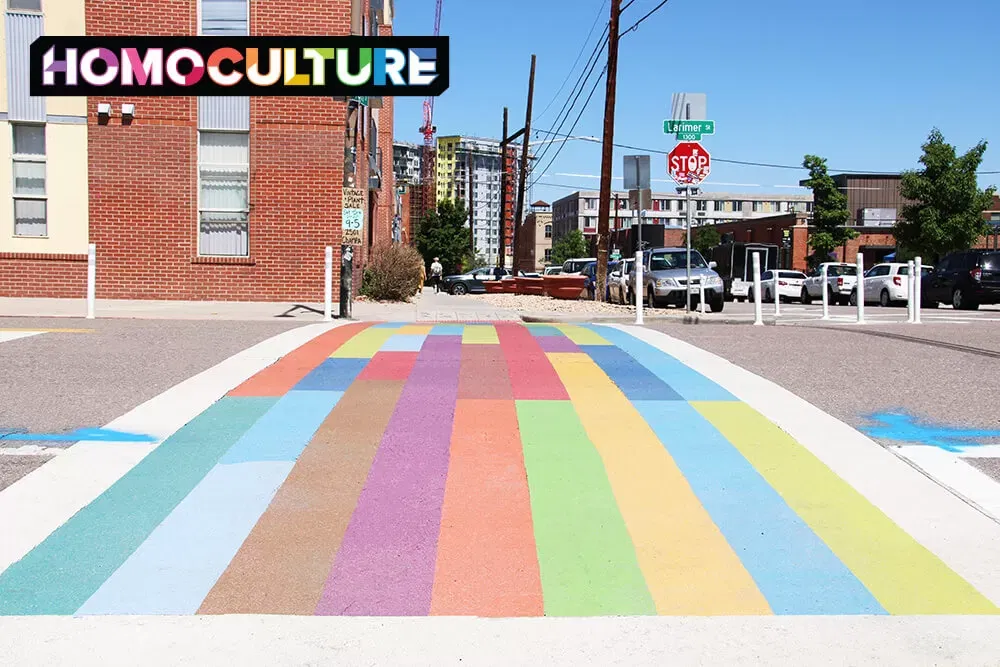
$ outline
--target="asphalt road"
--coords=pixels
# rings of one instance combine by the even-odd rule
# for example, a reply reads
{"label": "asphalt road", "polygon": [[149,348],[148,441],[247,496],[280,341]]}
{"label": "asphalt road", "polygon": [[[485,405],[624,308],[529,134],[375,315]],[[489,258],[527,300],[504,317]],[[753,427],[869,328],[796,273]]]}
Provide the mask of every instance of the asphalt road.
{"label": "asphalt road", "polygon": [[[1000,323],[938,323],[922,325],[848,326],[819,326],[684,325],[653,322],[648,326],[699,346],[784,387],[855,428],[872,425],[871,414],[902,411],[920,419],[947,426],[1000,430],[1000,414],[996,409],[1000,388]],[[980,459],[974,463],[1000,482],[1000,459]],[[880,336],[885,333],[919,339],[910,341]],[[954,350],[951,345],[966,346],[980,352]]]}
{"label": "asphalt road", "polygon": [[[66,447],[73,443],[3,441],[3,432],[64,433],[85,427],[101,427],[172,386],[261,341],[301,324],[290,322],[251,322],[112,320],[2,318],[0,329],[81,329],[90,333],[48,333],[0,343],[0,363],[5,377],[0,386],[0,447],[9,451],[27,446]],[[48,460],[50,456],[3,455],[0,451],[0,490]]]}

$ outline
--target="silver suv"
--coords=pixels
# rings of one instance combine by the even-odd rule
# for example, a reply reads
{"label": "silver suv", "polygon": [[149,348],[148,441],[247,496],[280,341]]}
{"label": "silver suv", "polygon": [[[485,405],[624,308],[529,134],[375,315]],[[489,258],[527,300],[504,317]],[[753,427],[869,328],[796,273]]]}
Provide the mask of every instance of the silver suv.
{"label": "silver suv", "polygon": [[[652,308],[662,305],[684,306],[687,289],[687,250],[683,248],[659,248],[643,252],[644,268],[643,279],[644,294],[647,307]],[[700,296],[700,285],[704,283],[705,300],[713,312],[721,312],[724,307],[724,290],[722,278],[714,271],[715,262],[707,263],[698,251],[691,250],[691,306],[698,304]],[[629,275],[630,285],[636,285],[634,266]]]}

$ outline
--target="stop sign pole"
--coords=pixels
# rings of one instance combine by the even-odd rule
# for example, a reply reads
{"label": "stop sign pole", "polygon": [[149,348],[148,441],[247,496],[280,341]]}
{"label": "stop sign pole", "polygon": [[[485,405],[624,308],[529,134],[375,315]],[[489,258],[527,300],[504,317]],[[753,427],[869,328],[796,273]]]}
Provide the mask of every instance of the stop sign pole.
{"label": "stop sign pole", "polygon": [[685,298],[686,310],[689,314],[691,310],[691,255],[692,245],[691,230],[693,222],[692,195],[698,185],[707,178],[711,170],[711,160],[709,152],[697,142],[680,142],[668,155],[668,172],[671,177],[685,193],[686,211],[686,226],[687,276],[685,288],[686,293]]}

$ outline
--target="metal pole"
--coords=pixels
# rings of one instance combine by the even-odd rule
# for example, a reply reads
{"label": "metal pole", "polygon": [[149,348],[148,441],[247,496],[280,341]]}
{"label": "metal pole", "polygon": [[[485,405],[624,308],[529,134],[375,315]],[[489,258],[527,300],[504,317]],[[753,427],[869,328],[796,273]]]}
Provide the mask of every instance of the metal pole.
{"label": "metal pole", "polygon": [[517,209],[515,213],[515,220],[512,243],[512,266],[515,276],[518,275],[520,261],[518,243],[521,225],[523,221],[524,200],[526,179],[529,166],[529,146],[536,60],[534,53],[531,57],[531,65],[524,132],[522,143],[522,156],[520,168],[517,198]]}
{"label": "metal pole", "polygon": [[330,245],[325,248],[324,296],[324,321],[329,322],[332,320],[332,275],[333,249]]}
{"label": "metal pole", "polygon": [[761,265],[759,252],[753,252],[753,272],[754,288],[755,326],[763,326],[761,296]]}
{"label": "metal pole", "polygon": [[504,268],[505,264],[506,221],[507,191],[507,148],[508,126],[508,108],[504,106],[503,115],[503,133],[500,147],[501,157],[501,201],[499,239],[500,241],[497,262],[497,267]]}
{"label": "metal pole", "polygon": [[643,302],[644,278],[643,253],[641,249],[635,253],[635,272],[636,278],[633,287],[633,291],[635,295],[636,303],[636,325],[643,325]]}
{"label": "metal pole", "polygon": [[686,312],[690,313],[691,309],[690,298],[691,270],[691,228],[693,220],[693,212],[691,206],[692,202],[691,197],[692,186],[686,186],[685,193],[687,226],[686,233],[687,268],[686,293]]}
{"label": "metal pole", "polygon": [[342,245],[341,277],[340,288],[340,319],[352,319],[353,266],[353,246],[349,245]]}
{"label": "metal pole", "polygon": [[614,129],[618,59],[619,35],[619,22],[621,11],[621,0],[611,0],[609,28],[605,110],[604,120],[598,225],[597,234],[597,258],[596,277],[600,300],[603,300],[607,274],[609,235],[610,201],[612,192],[612,165],[614,150]]}
{"label": "metal pole", "polygon": [[92,243],[88,245],[87,288],[87,312],[86,319],[95,319],[96,283],[96,245]]}
{"label": "metal pole", "polygon": [[865,303],[864,280],[864,258],[862,253],[858,253],[856,257],[857,272],[856,287],[855,287],[857,307],[857,324],[865,324]]}
{"label": "metal pole", "polygon": [[921,324],[922,291],[922,258],[918,256],[915,259],[914,277],[915,281],[914,316],[914,324]]}
{"label": "metal pole", "polygon": [[915,262],[911,259],[907,264],[908,273],[907,276],[907,304],[908,314],[907,323],[915,323],[915,304],[916,282],[914,274],[915,266]]}
{"label": "metal pole", "polygon": [[829,278],[828,273],[828,265],[824,264],[822,268],[821,274],[822,286],[821,284],[822,297],[823,311],[822,320],[830,320],[829,303],[829,291],[828,282]]}
{"label": "metal pole", "polygon": [[779,317],[781,313],[780,312],[780,302],[779,279],[779,273],[776,268],[774,271],[774,279],[773,277],[774,287],[773,294],[775,302],[774,313],[775,317]]}

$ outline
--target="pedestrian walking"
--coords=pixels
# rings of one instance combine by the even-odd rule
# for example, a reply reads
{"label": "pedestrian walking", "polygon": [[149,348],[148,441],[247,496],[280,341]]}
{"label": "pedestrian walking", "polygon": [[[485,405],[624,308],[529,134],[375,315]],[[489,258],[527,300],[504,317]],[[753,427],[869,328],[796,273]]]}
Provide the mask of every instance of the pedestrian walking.
{"label": "pedestrian walking", "polygon": [[434,286],[435,293],[439,293],[443,271],[443,267],[436,256],[431,266],[431,272],[432,282]]}
{"label": "pedestrian walking", "polygon": [[421,294],[424,288],[426,281],[427,276],[426,271],[426,267],[424,261],[421,261],[420,266],[420,279],[417,294]]}

